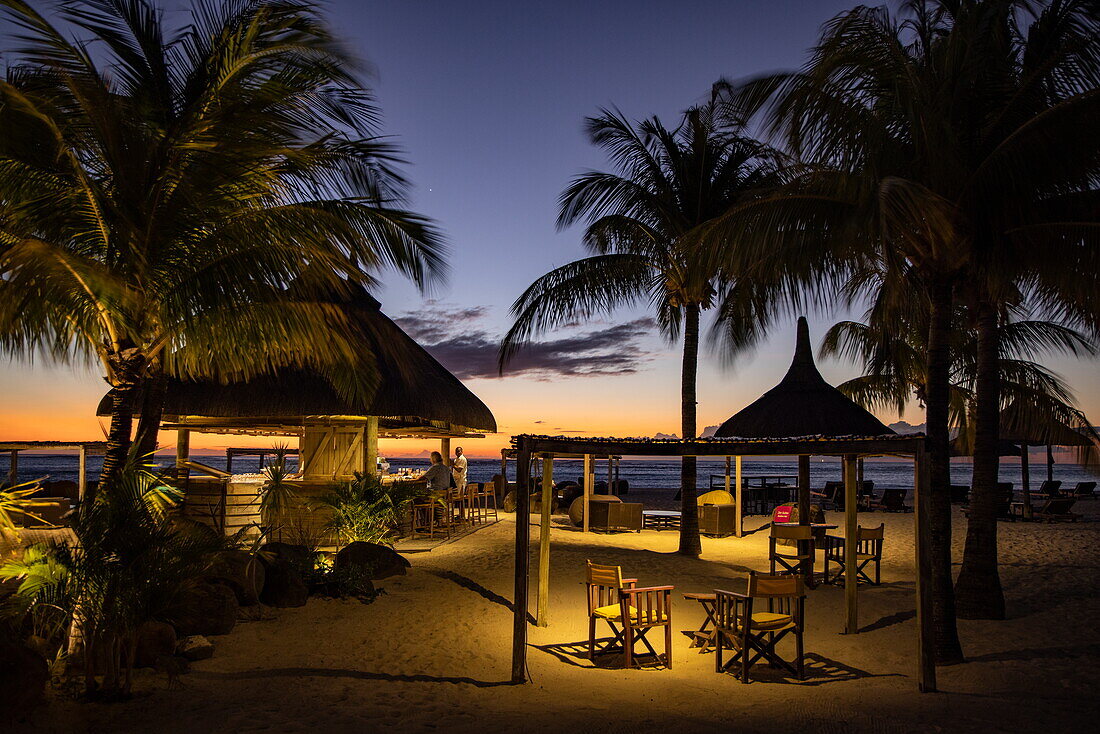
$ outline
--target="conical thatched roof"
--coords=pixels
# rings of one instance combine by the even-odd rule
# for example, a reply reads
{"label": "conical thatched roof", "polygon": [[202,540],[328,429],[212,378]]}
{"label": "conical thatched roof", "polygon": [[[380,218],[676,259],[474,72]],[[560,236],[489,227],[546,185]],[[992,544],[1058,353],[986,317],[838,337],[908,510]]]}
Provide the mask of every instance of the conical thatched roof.
{"label": "conical thatched roof", "polygon": [[1017,444],[1066,446],[1091,446],[1092,442],[1086,436],[1045,412],[1015,401],[1002,411],[999,430],[1001,440]]}
{"label": "conical thatched roof", "polygon": [[812,355],[806,318],[799,317],[795,355],[788,372],[780,383],[723,423],[714,434],[719,437],[766,438],[782,438],[808,436],[871,436],[892,435],[896,433],[824,380],[817,369]]}
{"label": "conical thatched roof", "polygon": [[[362,288],[353,287],[350,295],[338,299],[351,312],[362,339],[362,348],[373,355],[381,381],[372,399],[363,404],[357,404],[343,397],[324,377],[307,370],[284,370],[275,375],[258,377],[247,382],[224,385],[213,381],[200,382],[173,380],[168,385],[164,413],[166,418],[189,416],[228,419],[318,418],[324,416],[377,416],[389,419],[390,426],[447,425],[481,431],[496,432],[495,418],[485,404],[380,310],[380,304]],[[99,415],[110,414],[110,394],[100,402]]]}

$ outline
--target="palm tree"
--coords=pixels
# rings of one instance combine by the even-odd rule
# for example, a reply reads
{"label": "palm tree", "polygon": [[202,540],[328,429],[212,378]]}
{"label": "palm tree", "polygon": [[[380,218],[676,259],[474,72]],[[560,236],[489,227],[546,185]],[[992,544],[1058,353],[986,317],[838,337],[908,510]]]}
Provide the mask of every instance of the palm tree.
{"label": "palm tree", "polygon": [[[714,103],[688,109],[677,128],[669,130],[655,117],[633,125],[618,112],[605,110],[587,121],[587,132],[592,143],[606,150],[617,172],[589,172],[576,177],[561,196],[558,223],[561,229],[582,220],[588,222],[584,243],[592,255],[558,268],[537,279],[511,306],[515,319],[501,346],[501,366],[537,332],[646,301],[656,310],[656,320],[664,336],[674,342],[683,334],[681,401],[681,434],[684,439],[696,438],[696,386],[701,314],[721,302],[728,291],[737,287],[735,276],[714,263],[708,241],[696,238],[699,229],[735,203],[777,183],[778,157],[774,150],[745,136],[742,125],[718,126]],[[679,552],[690,555],[700,554],[696,497],[696,458],[684,457],[681,472],[682,521]],[[735,347],[748,347],[759,337],[764,324],[745,308],[724,313]]]}
{"label": "palm tree", "polygon": [[[1033,289],[1049,311],[1093,330],[1098,311],[1096,289],[1071,276],[1074,270],[1095,284],[1097,250],[1087,225],[1097,159],[1095,139],[1087,140],[1097,101],[1094,3],[1054,2],[1026,29],[1017,20],[1039,4],[1006,0],[947,2],[912,0],[895,16],[883,8],[858,7],[831,20],[802,73],[773,75],[744,84],[719,87],[738,106],[766,111],[772,129],[809,168],[784,194],[758,204],[756,213],[736,207],[719,226],[739,242],[736,252],[748,258],[786,248],[770,262],[782,262],[805,284],[816,260],[852,273],[849,295],[869,285],[902,300],[919,296],[930,315],[925,349],[928,440],[932,459],[933,588],[939,662],[961,661],[951,574],[949,484],[950,341],[957,299],[976,303],[980,333],[990,340],[1003,322],[996,305],[1013,302],[1013,291]],[[972,557],[981,557],[982,595],[997,590],[993,501],[996,473],[997,366],[1000,350],[983,340],[977,380],[975,490],[978,499],[968,532]],[[1061,252],[1023,276],[1006,273],[1005,266],[1018,261],[1004,243],[1009,235],[1034,247],[1043,241]],[[756,248],[746,245],[744,233],[758,226]]]}
{"label": "palm tree", "polygon": [[43,353],[59,360],[97,363],[115,390],[102,485],[109,485],[127,461],[134,409],[142,409],[141,455],[156,445],[165,376],[241,379],[291,364],[363,378],[342,387],[367,393],[373,386],[371,369],[339,370],[338,365],[358,364],[356,345],[339,307],[325,301],[289,297],[289,283],[311,293],[340,288],[344,278],[370,285],[373,272],[390,265],[423,286],[443,272],[441,241],[429,221],[400,207],[405,189],[393,147],[375,134],[378,108],[314,6],[279,0],[195,4],[191,24],[172,32],[149,0],[81,0],[61,6],[60,19],[91,36],[95,47],[72,40],[22,0],[5,0],[7,18],[21,34],[6,76],[0,83],[0,343],[11,356]]}

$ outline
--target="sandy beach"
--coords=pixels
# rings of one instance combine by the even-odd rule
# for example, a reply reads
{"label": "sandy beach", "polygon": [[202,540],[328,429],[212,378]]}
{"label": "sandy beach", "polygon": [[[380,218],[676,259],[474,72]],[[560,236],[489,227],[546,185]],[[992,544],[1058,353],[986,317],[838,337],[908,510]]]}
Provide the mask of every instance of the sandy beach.
{"label": "sandy beach", "polygon": [[111,705],[83,705],[57,697],[36,712],[30,732],[323,732],[475,730],[562,731],[595,727],[605,732],[673,725],[680,731],[706,731],[718,726],[761,732],[793,729],[820,732],[1017,731],[1038,727],[1061,731],[1091,731],[1088,721],[1097,714],[1100,597],[1094,592],[1100,582],[1100,502],[1082,503],[1087,516],[1077,524],[1001,524],[1002,573],[1011,617],[1003,622],[959,622],[967,664],[939,669],[941,693],[921,695],[915,690],[912,515],[860,514],[861,523],[887,523],[882,586],[860,588],[860,635],[842,636],[843,591],[826,585],[810,593],[808,601],[808,680],[799,685],[762,666],[754,669],[762,679],[748,685],[713,671],[713,654],[690,649],[686,635],[674,636],[674,667],[622,670],[616,654],[591,663],[584,656],[583,564],[586,558],[620,564],[643,584],[674,584],[674,628],[696,629],[704,613],[681,592],[741,587],[747,569],[766,570],[767,530],[739,539],[704,539],[701,559],[675,556],[676,532],[584,536],[556,522],[552,534],[550,625],[530,628],[529,685],[509,686],[514,514],[459,540],[410,556],[410,575],[380,582],[385,591],[374,603],[312,599],[304,608],[268,611],[262,621],[242,621],[230,635],[214,638],[217,652],[169,690],[165,676],[140,670],[133,702]]}

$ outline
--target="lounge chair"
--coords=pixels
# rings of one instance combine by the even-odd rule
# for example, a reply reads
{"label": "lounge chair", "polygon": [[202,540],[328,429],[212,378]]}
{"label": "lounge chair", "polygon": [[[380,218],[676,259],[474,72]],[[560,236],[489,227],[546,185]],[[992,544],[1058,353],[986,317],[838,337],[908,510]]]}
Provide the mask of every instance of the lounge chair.
{"label": "lounge chair", "polygon": [[615,636],[613,640],[598,651],[602,653],[622,649],[626,667],[633,667],[634,645],[640,641],[650,653],[660,661],[660,657],[645,636],[652,628],[665,627],[665,652],[663,662],[667,668],[672,669],[671,640],[671,594],[673,586],[638,588],[635,579],[623,579],[621,567],[595,564],[588,560],[587,565],[587,594],[589,625],[588,653],[591,660],[597,652],[595,645],[596,622],[601,619],[608,624]]}
{"label": "lounge chair", "polygon": [[843,511],[844,499],[843,482],[837,481],[827,481],[824,486],[821,492],[811,492],[811,495],[818,498],[822,506],[826,509]]}
{"label": "lounge chair", "polygon": [[[749,572],[746,594],[715,589],[715,671],[721,673],[737,665],[736,672],[743,683],[749,683],[749,669],[761,657],[774,666],[784,668],[800,680],[804,680],[804,615],[805,589],[801,576],[759,575],[755,572]],[[789,662],[777,655],[776,644],[789,634],[794,634],[796,645],[796,659]],[[723,664],[723,650],[728,644],[735,654]],[[760,608],[759,603],[767,600],[767,611]]]}
{"label": "lounge chair", "polygon": [[1073,489],[1066,493],[1066,497],[1071,497],[1075,499],[1095,499],[1096,495],[1095,491],[1097,486],[1097,481],[1088,481],[1084,482],[1078,482]]}
{"label": "lounge chair", "polygon": [[1048,498],[1041,507],[1033,512],[1033,519],[1037,521],[1053,522],[1060,521],[1065,521],[1076,522],[1080,515],[1070,512],[1077,499],[1070,497]]}
{"label": "lounge chair", "polygon": [[805,564],[811,569],[815,556],[813,529],[810,525],[788,526],[780,526],[772,525],[769,540],[769,555],[771,574],[776,575],[777,565],[781,567],[780,574],[788,574],[801,575],[805,573]]}
{"label": "lounge chair", "polygon": [[[1013,501],[1014,497],[1013,484],[1009,482],[998,482],[996,486],[998,491],[998,503],[995,516],[998,519],[1006,519],[1015,521],[1019,517],[1013,513]],[[969,518],[971,509],[970,506],[963,508],[964,515]]]}
{"label": "lounge chair", "polygon": [[[880,569],[884,536],[884,524],[880,524],[877,528],[865,528],[857,525],[855,570],[857,583],[862,581],[875,585],[880,585]],[[825,536],[825,583],[835,583],[844,577],[847,566],[845,552],[845,538],[836,536]],[[872,580],[865,570],[870,563],[874,563],[874,579]],[[837,565],[838,569],[834,574],[830,570],[830,563]]]}
{"label": "lounge chair", "polygon": [[1062,483],[1060,480],[1044,480],[1039,488],[1033,495],[1045,496],[1047,497],[1056,498],[1061,496],[1060,488]]}
{"label": "lounge chair", "polygon": [[903,488],[888,488],[883,490],[883,494],[880,500],[872,500],[869,504],[870,509],[875,510],[882,510],[888,512],[907,512],[912,511],[911,507],[904,504],[906,490]]}

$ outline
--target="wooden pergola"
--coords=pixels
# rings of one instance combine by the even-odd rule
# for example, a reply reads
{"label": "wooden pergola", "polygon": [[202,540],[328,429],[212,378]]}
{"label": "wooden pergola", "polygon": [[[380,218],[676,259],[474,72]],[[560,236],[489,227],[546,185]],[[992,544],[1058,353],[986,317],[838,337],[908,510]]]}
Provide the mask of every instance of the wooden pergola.
{"label": "wooden pergola", "polygon": [[8,452],[10,456],[9,471],[9,485],[16,485],[18,478],[18,459],[20,451],[63,450],[78,450],[78,497],[83,500],[87,486],[87,456],[95,454],[105,454],[107,445],[105,441],[72,442],[56,441],[7,441],[0,443],[0,452]]}
{"label": "wooden pergola", "polygon": [[[929,515],[930,477],[925,439],[922,435],[861,437],[796,437],[781,439],[716,438],[688,440],[631,439],[521,435],[512,438],[517,464],[517,500],[516,517],[512,682],[526,682],[528,591],[530,575],[530,496],[529,491],[531,458],[543,459],[542,491],[547,494],[553,489],[552,468],[554,456],[568,455],[585,457],[586,463],[598,455],[681,457],[686,456],[837,456],[843,459],[845,496],[845,557],[855,558],[857,527],[857,463],[860,456],[883,455],[910,457],[915,463],[914,501],[917,635],[917,675],[921,692],[936,691],[932,628],[931,559]],[[550,502],[541,502],[538,623],[545,627],[549,580]],[[858,634],[858,600],[855,573],[846,573],[845,578],[846,634]],[[799,488],[808,497],[808,485]]]}

